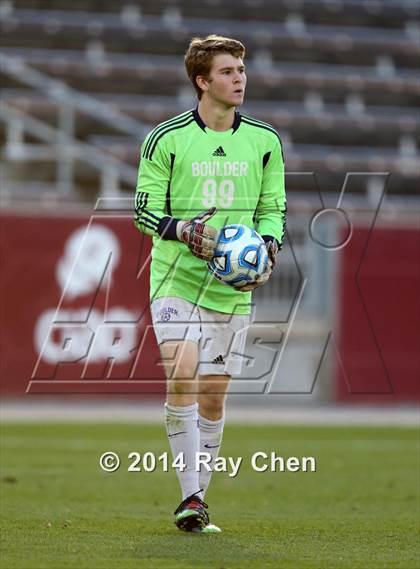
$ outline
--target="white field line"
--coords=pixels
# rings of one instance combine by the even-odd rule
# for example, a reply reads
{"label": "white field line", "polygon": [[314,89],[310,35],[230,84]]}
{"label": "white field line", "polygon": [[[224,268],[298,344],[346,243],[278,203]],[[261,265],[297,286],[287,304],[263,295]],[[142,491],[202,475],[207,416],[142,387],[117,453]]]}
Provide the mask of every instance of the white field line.
{"label": "white field line", "polygon": [[[252,406],[227,403],[226,418],[228,422],[238,424],[316,425],[393,426],[405,426],[409,427],[420,426],[420,407],[413,405],[375,406],[340,406],[336,405],[296,406],[285,405],[265,406],[260,403]],[[99,403],[65,402],[61,400],[45,402],[37,402],[32,400],[28,403],[7,401],[0,402],[0,422],[20,422],[103,423],[164,423],[163,402],[137,402]]]}

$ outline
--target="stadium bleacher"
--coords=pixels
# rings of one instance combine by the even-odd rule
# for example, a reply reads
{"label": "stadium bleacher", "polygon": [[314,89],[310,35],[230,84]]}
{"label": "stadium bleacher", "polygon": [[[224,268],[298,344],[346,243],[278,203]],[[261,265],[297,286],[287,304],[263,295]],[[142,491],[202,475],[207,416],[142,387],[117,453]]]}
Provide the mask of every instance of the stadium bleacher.
{"label": "stadium bleacher", "polygon": [[[74,103],[74,122],[70,133],[74,140],[90,146],[103,156],[113,156],[124,164],[136,169],[140,145],[148,128],[196,104],[183,67],[182,56],[192,36],[216,33],[237,37],[247,45],[248,87],[244,111],[272,124],[278,129],[284,145],[287,170],[292,171],[316,171],[324,174],[325,190],[338,191],[346,171],[392,173],[388,189],[390,194],[413,194],[418,191],[420,126],[418,108],[420,89],[418,74],[420,50],[419,2],[412,0],[379,2],[375,0],[256,0],[224,2],[218,0],[128,1],[116,7],[115,3],[90,0],[12,0],[0,2],[1,48],[5,64],[2,70],[2,99],[5,104],[26,113],[59,132],[62,127],[60,115],[66,96],[88,95],[119,114],[113,123],[103,120],[103,114]],[[3,112],[1,137],[6,146],[2,157],[8,159],[7,179],[13,188],[13,180],[22,180],[22,163],[37,163],[36,171],[41,180],[53,182],[56,172],[52,141],[42,140],[42,153],[34,131],[16,134],[16,124]],[[100,191],[97,174],[90,168],[78,168],[73,177],[80,196],[91,196]],[[58,99],[47,85],[50,78],[62,89],[64,98]],[[128,176],[119,183],[123,191],[133,192]],[[137,122],[138,130],[124,126],[123,116]],[[7,145],[16,144],[16,138],[25,151],[12,153]],[[40,72],[35,82],[29,80],[29,70]],[[310,190],[290,183],[290,189]]]}

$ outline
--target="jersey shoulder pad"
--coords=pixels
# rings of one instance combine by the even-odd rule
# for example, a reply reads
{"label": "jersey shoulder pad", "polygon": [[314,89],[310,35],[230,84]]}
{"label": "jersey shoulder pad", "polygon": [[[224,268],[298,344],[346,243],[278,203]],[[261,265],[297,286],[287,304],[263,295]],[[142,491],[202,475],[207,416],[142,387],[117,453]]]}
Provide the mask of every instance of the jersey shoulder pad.
{"label": "jersey shoulder pad", "polygon": [[156,126],[147,136],[142,147],[142,158],[151,159],[157,145],[161,139],[173,131],[184,128],[194,121],[193,111],[191,110],[176,116],[173,118],[163,122]]}
{"label": "jersey shoulder pad", "polygon": [[241,122],[242,122],[256,129],[262,129],[278,139],[281,145],[281,140],[279,135],[277,131],[273,126],[268,123],[259,120],[254,118],[247,115],[241,115]]}

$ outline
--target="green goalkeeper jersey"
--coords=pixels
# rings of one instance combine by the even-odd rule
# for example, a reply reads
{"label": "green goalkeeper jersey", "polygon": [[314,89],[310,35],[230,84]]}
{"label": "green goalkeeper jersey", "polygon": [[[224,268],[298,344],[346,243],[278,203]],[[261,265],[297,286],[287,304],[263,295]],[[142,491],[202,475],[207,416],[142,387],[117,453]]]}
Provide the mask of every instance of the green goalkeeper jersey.
{"label": "green goalkeeper jersey", "polygon": [[247,314],[251,308],[251,292],[243,293],[220,282],[210,275],[205,262],[192,254],[186,245],[176,239],[176,224],[179,219],[187,220],[214,206],[218,212],[207,222],[218,229],[227,224],[236,223],[253,227],[266,239],[277,239],[280,248],[284,237],[286,206],[284,179],[284,164],[280,139],[274,128],[268,124],[236,112],[233,127],[226,131],[214,131],[206,127],[195,108],[159,125],[148,134],[142,146],[135,205],[135,225],[141,231],[153,237],[150,289],[151,301],[162,296],[180,297],[200,306],[224,313]]}

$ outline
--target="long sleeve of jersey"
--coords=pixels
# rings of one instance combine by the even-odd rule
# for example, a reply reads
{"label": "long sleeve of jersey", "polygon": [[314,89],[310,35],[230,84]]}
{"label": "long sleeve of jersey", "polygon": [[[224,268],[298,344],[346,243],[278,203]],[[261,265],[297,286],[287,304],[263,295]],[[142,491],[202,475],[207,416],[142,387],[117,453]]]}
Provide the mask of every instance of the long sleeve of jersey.
{"label": "long sleeve of jersey", "polygon": [[167,205],[167,196],[172,172],[173,156],[166,149],[162,142],[156,146],[150,159],[146,153],[149,136],[142,146],[141,155],[135,199],[134,225],[142,232],[148,235],[155,236],[159,235],[164,239],[176,239],[176,225],[178,220],[170,216]]}
{"label": "long sleeve of jersey", "polygon": [[263,178],[261,192],[255,215],[258,232],[263,236],[269,236],[277,238],[280,249],[283,242],[285,230],[286,214],[287,209],[286,202],[284,171],[284,163],[280,141],[276,140],[275,144],[272,150],[264,155],[263,162]]}

